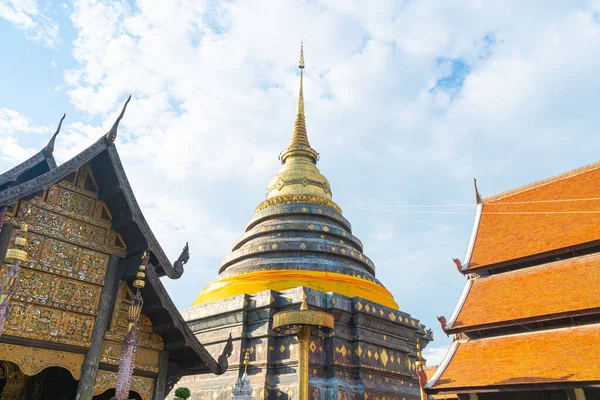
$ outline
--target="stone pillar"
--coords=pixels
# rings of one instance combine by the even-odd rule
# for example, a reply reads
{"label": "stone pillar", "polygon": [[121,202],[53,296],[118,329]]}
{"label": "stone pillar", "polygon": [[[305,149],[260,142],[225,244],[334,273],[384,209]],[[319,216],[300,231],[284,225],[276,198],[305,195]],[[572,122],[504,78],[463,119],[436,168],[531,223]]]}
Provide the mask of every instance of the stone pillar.
{"label": "stone pillar", "polygon": [[120,259],[116,256],[112,255],[109,259],[106,271],[104,285],[102,289],[99,301],[98,312],[93,328],[90,348],[87,352],[81,368],[81,377],[79,381],[75,399],[78,400],[92,400],[96,377],[105,333],[109,327],[110,322],[114,306],[114,302],[117,292],[122,270],[122,266],[119,262]]}
{"label": "stone pillar", "polygon": [[160,352],[159,366],[159,371],[158,375],[155,380],[154,392],[153,396],[153,400],[164,400],[168,370],[169,358],[169,352],[165,350]]}

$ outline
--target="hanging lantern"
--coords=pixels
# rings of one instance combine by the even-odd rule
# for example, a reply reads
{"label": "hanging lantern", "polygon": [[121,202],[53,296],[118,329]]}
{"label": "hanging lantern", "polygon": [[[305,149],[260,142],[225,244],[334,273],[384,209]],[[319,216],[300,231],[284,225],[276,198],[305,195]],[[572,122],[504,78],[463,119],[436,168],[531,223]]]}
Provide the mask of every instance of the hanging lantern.
{"label": "hanging lantern", "polygon": [[128,310],[128,329],[127,333],[123,339],[120,347],[121,353],[118,372],[116,380],[116,389],[115,398],[118,400],[128,400],[136,355],[139,348],[140,342],[137,332],[138,332],[137,324],[139,320],[143,306],[143,298],[139,290],[145,286],[145,273],[149,260],[148,252],[144,252],[140,266],[136,275],[133,285],[136,289],[136,293],[133,297],[132,302]]}
{"label": "hanging lantern", "polygon": [[[2,332],[4,324],[8,317],[9,309],[9,298],[15,289],[16,283],[19,273],[20,264],[27,262],[28,254],[24,249],[27,244],[27,239],[22,236],[17,236],[14,240],[14,247],[7,250],[4,262],[6,267],[6,272],[0,276],[0,336]],[[27,232],[28,228],[28,224],[22,224],[20,230],[22,232]]]}

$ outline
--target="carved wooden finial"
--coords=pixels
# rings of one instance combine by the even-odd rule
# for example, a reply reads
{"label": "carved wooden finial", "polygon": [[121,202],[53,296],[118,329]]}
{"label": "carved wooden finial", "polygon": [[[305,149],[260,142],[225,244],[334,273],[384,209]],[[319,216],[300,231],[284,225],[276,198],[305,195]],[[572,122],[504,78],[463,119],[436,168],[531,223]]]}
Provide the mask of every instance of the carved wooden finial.
{"label": "carved wooden finial", "polygon": [[105,136],[108,143],[109,144],[113,144],[115,141],[117,136],[118,126],[120,122],[123,117],[126,110],[128,104],[131,99],[131,94],[126,101],[119,116],[109,131]]}
{"label": "carved wooden finial", "polygon": [[474,182],[474,184],[476,195],[476,203],[479,204],[483,203],[483,199],[478,189],[477,184],[476,178],[473,178]]}
{"label": "carved wooden finial", "polygon": [[50,157],[53,153],[55,144],[55,140],[61,129],[62,123],[66,116],[66,112],[60,120],[57,129],[53,135],[48,143],[43,150],[45,157]]}
{"label": "carved wooden finial", "polygon": [[449,332],[447,330],[446,326],[447,322],[445,317],[443,316],[438,316],[437,318],[440,323],[442,331],[448,336],[449,336]]}
{"label": "carved wooden finial", "polygon": [[456,258],[454,258],[452,259],[455,264],[456,268],[457,268],[458,272],[462,273],[462,264],[460,260]]}

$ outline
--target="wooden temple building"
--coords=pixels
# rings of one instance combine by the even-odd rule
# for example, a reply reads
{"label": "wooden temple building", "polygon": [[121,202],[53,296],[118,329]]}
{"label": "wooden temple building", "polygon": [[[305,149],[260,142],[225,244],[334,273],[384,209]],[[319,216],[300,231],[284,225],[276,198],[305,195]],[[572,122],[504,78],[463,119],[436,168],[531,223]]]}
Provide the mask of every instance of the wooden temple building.
{"label": "wooden temple building", "polygon": [[[142,293],[144,303],[138,324],[140,345],[135,361],[130,397],[134,399],[162,400],[181,376],[200,373],[221,374],[227,370],[227,355],[231,352],[226,339],[211,348],[220,357],[216,360],[201,344],[178,312],[159,278],[179,279],[189,256],[187,245],[179,259],[171,263],[161,248],[138,206],[120,160],[115,143],[121,113],[111,130],[92,145],[59,167],[53,159],[54,142],[61,126],[44,149],[19,165],[0,175],[0,205],[3,209],[0,236],[0,255],[4,261],[7,250],[15,246],[15,237],[28,257],[21,265],[10,298],[10,310],[0,337],[0,399],[71,400],[109,399],[114,396],[115,379],[120,357],[120,343],[128,329],[128,309],[132,300],[132,287],[143,253],[150,255]],[[7,270],[4,263],[0,275]]]}
{"label": "wooden temple building", "polygon": [[[226,338],[233,336],[232,369],[219,376],[208,374],[184,377],[179,383],[191,389],[194,398],[210,400],[230,399],[232,386],[243,373],[244,387],[251,386],[251,398],[278,400],[305,399],[415,400],[422,398],[417,372],[424,361],[421,351],[433,338],[432,332],[417,319],[400,310],[392,295],[376,277],[375,264],[364,254],[362,242],[353,234],[350,223],[342,214],[340,207],[332,200],[332,192],[328,181],[317,168],[318,154],[310,145],[306,128],[302,78],[304,59],[300,57],[300,89],[291,143],[280,153],[281,169],[268,184],[266,199],[258,205],[244,232],[234,243],[231,253],[224,258],[218,268],[218,277],[202,291],[191,308],[182,313],[192,330],[211,353],[215,353]],[[311,334],[306,343],[308,356],[307,394],[300,383],[304,365],[299,360],[304,344],[295,337],[284,334],[274,326],[273,317],[299,309],[299,313],[312,310],[333,314],[332,333],[326,336]]]}
{"label": "wooden temple building", "polygon": [[500,400],[579,400],[600,399],[600,162],[484,199],[477,193],[477,210],[473,232],[464,261],[455,260],[458,270],[467,277],[463,293],[449,321],[439,317],[447,334],[455,335],[454,340],[440,367],[424,387],[429,394],[457,393],[461,399]]}

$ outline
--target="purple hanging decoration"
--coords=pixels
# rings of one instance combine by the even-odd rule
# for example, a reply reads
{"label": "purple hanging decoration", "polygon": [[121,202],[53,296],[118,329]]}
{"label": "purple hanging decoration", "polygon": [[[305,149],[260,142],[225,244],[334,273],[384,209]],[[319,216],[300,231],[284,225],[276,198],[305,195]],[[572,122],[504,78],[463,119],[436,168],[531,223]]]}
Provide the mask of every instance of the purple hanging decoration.
{"label": "purple hanging decoration", "polygon": [[132,376],[135,363],[135,359],[140,343],[137,333],[138,330],[136,326],[126,334],[120,346],[121,354],[118,372],[116,379],[116,400],[127,400],[129,396]]}
{"label": "purple hanging decoration", "polygon": [[0,304],[0,336],[1,336],[5,322],[9,318],[10,312],[10,306],[9,299],[15,289],[15,282],[18,276],[19,266],[19,261],[15,264],[11,265],[6,265],[7,269],[8,269],[6,273],[4,273],[0,279],[0,301],[2,301]]}
{"label": "purple hanging decoration", "polygon": [[149,257],[145,251],[133,286],[137,288],[136,293],[133,297],[132,302],[128,311],[128,331],[121,343],[120,348],[121,353],[115,386],[116,390],[115,396],[116,400],[128,400],[133,372],[135,364],[135,359],[140,343],[138,332],[137,323],[140,317],[143,306],[143,298],[139,290],[145,286],[145,272],[149,261]]}

